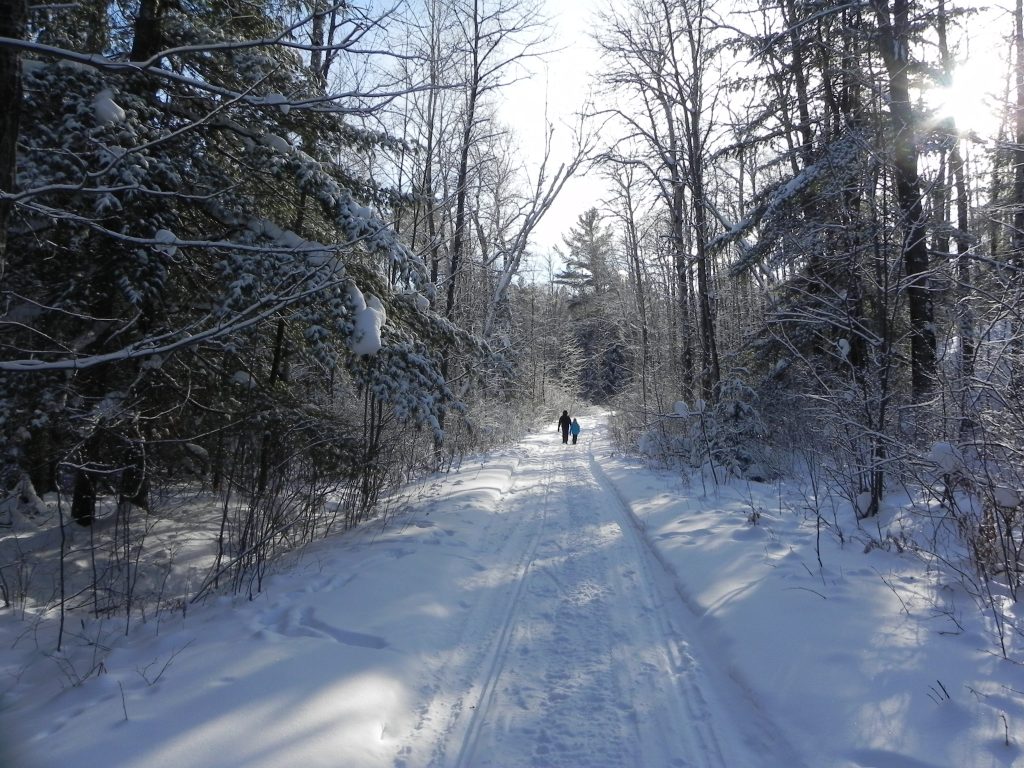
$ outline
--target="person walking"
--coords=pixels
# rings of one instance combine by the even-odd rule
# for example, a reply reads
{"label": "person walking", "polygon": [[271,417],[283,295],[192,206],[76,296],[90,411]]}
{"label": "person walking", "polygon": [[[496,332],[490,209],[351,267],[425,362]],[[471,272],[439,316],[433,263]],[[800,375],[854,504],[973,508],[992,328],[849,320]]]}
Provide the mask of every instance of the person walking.
{"label": "person walking", "polygon": [[581,427],[578,422],[576,418],[572,418],[570,426],[570,431],[572,438],[572,444],[576,444],[579,435],[581,431]]}
{"label": "person walking", "polygon": [[561,430],[563,444],[569,443],[568,442],[569,433],[571,425],[571,420],[566,409],[562,414],[558,421],[558,429]]}

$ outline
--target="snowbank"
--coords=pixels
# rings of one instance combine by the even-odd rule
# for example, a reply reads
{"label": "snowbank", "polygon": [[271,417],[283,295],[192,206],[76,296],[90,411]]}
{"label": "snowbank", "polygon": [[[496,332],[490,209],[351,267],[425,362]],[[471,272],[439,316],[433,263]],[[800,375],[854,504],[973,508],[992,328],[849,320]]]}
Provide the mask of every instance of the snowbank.
{"label": "snowbank", "polygon": [[1024,766],[1024,668],[1002,658],[975,602],[955,581],[927,571],[910,552],[890,552],[872,545],[895,514],[891,508],[880,521],[865,521],[860,530],[850,508],[836,510],[847,540],[840,542],[827,527],[833,520],[833,500],[827,500],[819,539],[817,517],[808,510],[799,483],[765,485],[740,483],[706,489],[610,455],[599,460],[675,580],[703,633],[757,704],[774,714],[812,766],[906,768],[949,766]]}

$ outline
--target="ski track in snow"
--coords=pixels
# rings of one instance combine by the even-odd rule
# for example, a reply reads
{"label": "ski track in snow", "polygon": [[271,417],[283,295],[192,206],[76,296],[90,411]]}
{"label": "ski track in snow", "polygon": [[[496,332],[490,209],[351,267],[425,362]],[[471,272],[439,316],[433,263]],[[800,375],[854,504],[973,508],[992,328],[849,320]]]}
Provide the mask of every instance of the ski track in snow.
{"label": "ski track in snow", "polygon": [[[687,767],[719,768],[797,766],[801,763],[770,721],[725,670],[704,669],[684,627],[697,621],[681,599],[678,589],[646,541],[630,509],[601,470],[586,441],[571,447],[541,437],[524,442],[526,453],[513,472],[513,484],[488,522],[487,545],[477,556],[490,567],[480,576],[502,585],[490,599],[471,605],[459,630],[460,656],[434,660],[431,682],[420,688],[426,698],[413,731],[401,744],[394,768],[558,768]],[[758,712],[760,722],[733,722],[732,712]]]}

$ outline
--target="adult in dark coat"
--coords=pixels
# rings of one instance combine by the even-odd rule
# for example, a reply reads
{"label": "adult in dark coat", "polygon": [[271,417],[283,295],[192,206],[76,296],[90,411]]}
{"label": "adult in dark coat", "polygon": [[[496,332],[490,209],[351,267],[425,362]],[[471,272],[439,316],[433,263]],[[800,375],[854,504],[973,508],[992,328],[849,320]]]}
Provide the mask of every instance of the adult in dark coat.
{"label": "adult in dark coat", "polygon": [[558,421],[558,428],[561,430],[563,443],[568,443],[569,432],[571,424],[571,419],[568,414],[567,410],[563,410],[562,414]]}

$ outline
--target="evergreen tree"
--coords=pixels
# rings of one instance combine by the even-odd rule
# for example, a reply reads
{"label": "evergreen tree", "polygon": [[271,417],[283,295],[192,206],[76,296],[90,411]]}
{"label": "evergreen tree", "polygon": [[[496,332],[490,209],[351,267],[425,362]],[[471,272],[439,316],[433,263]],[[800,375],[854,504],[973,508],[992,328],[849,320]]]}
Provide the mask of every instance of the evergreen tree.
{"label": "evergreen tree", "polygon": [[579,215],[577,223],[563,239],[565,250],[556,247],[556,251],[566,267],[556,275],[556,282],[569,288],[576,301],[607,295],[618,290],[620,282],[619,274],[613,269],[614,243],[612,232],[602,226],[601,216],[596,208],[591,208]]}
{"label": "evergreen tree", "polygon": [[403,143],[359,125],[372,107],[372,93],[336,95],[326,88],[324,58],[346,57],[377,24],[341,3],[333,8],[331,38],[345,43],[314,47],[319,67],[301,55],[313,18],[269,3],[210,2],[181,5],[143,0],[133,18],[93,13],[93,6],[40,7],[31,13],[27,37],[47,41],[22,54],[24,98],[17,170],[17,195],[7,233],[11,253],[3,285],[7,313],[0,365],[0,398],[9,417],[2,425],[7,466],[28,473],[42,491],[54,488],[61,476],[74,476],[73,516],[84,525],[92,521],[98,486],[113,486],[128,500],[145,506],[148,477],[168,445],[199,444],[222,478],[229,445],[247,461],[256,493],[268,490],[268,471],[295,450],[309,462],[333,455],[339,475],[365,466],[381,435],[366,433],[363,414],[331,412],[337,391],[350,390],[377,408],[385,404],[401,419],[437,429],[439,409],[451,398],[436,352],[443,344],[476,348],[470,338],[428,310],[432,288],[424,266],[383,220],[405,197],[358,172],[357,156],[405,151]]}
{"label": "evergreen tree", "polygon": [[579,216],[577,223],[563,239],[566,250],[557,250],[566,267],[556,275],[556,282],[569,290],[569,314],[577,344],[583,359],[581,371],[581,394],[589,401],[603,403],[623,391],[630,379],[630,353],[626,344],[621,312],[622,279],[615,268],[615,252],[612,232],[603,226],[601,217],[596,208],[591,208]]}

